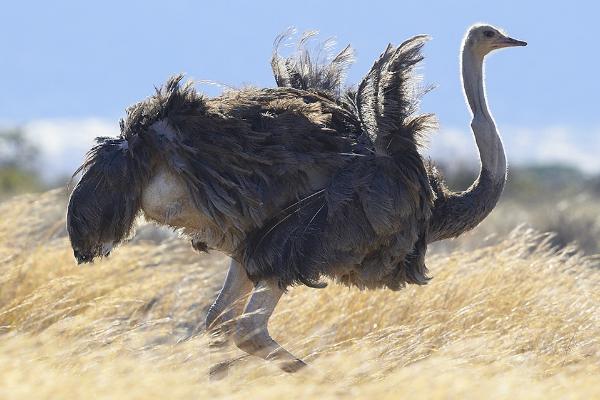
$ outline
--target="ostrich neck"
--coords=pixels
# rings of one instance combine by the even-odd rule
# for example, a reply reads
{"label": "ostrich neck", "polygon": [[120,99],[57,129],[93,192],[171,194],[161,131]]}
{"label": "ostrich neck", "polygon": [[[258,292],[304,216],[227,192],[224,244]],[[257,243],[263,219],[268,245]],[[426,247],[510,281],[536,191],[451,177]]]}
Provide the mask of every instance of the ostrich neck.
{"label": "ostrich neck", "polygon": [[506,160],[501,140],[499,136],[493,119],[487,105],[484,83],[484,57],[466,46],[462,53],[462,75],[464,91],[473,116],[471,126],[479,152],[481,166],[479,176],[470,188],[463,192],[453,193],[438,193],[439,197],[434,207],[433,214],[430,224],[429,242],[454,237],[477,226],[494,208],[502,192],[506,179]]}
{"label": "ostrich neck", "polygon": [[480,115],[491,119],[490,116],[485,95],[483,71],[484,57],[467,48],[463,50],[461,66],[462,70],[462,79],[464,92],[473,115]]}
{"label": "ostrich neck", "polygon": [[466,97],[473,115],[471,126],[478,147],[481,164],[481,172],[488,172],[495,181],[504,183],[506,176],[506,160],[501,140],[499,136],[493,119],[488,108],[486,99],[484,83],[484,69],[483,56],[476,53],[469,48],[465,48],[462,54],[462,73],[463,85]]}

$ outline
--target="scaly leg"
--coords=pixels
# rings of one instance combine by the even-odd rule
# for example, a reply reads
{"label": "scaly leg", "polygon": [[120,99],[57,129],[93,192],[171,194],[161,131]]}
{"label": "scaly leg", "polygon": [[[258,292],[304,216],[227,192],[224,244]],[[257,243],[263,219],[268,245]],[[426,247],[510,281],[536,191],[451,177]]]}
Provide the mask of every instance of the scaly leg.
{"label": "scaly leg", "polygon": [[238,347],[249,354],[257,356],[266,360],[273,360],[277,362],[282,370],[289,372],[295,372],[306,365],[303,361],[297,358],[282,347],[274,340],[271,337],[268,331],[268,321],[274,310],[283,292],[275,282],[263,280],[257,284],[248,302],[243,315],[238,319],[233,337],[235,342]]}
{"label": "scaly leg", "polygon": [[229,366],[233,361],[227,359],[227,355],[223,351],[229,343],[234,322],[242,313],[247,297],[253,286],[252,282],[248,279],[243,266],[236,261],[232,259],[224,284],[215,301],[211,306],[208,311],[205,324],[207,333],[209,334],[209,342],[210,360],[212,367],[210,371],[211,378],[217,379],[225,376]]}
{"label": "scaly leg", "polygon": [[240,315],[244,309],[245,301],[253,286],[252,282],[248,279],[245,271],[242,265],[236,261],[232,259],[224,284],[215,301],[211,306],[207,314],[205,326],[207,331],[216,329],[236,318]]}

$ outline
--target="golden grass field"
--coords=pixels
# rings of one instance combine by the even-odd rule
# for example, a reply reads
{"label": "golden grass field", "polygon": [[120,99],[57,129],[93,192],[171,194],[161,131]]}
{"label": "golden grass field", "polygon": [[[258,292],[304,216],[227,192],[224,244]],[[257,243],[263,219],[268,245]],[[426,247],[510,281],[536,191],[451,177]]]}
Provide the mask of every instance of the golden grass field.
{"label": "golden grass field", "polygon": [[493,245],[473,250],[454,249],[451,254],[432,253],[427,260],[433,280],[425,287],[411,286],[400,292],[381,291],[362,292],[332,284],[324,290],[295,287],[283,298],[271,322],[272,335],[311,365],[295,375],[288,375],[259,359],[248,359],[233,367],[228,377],[216,383],[208,380],[207,338],[202,329],[204,315],[223,279],[227,262],[220,254],[197,255],[186,241],[173,237],[158,241],[136,239],[116,250],[110,258],[82,268],[75,265],[64,228],[65,194],[57,190],[43,194],[22,196],[0,204],[0,268],[0,399],[208,399],[223,398],[252,399],[341,398],[394,399],[600,399],[600,261],[578,255],[574,250],[552,251],[546,236],[521,228]]}

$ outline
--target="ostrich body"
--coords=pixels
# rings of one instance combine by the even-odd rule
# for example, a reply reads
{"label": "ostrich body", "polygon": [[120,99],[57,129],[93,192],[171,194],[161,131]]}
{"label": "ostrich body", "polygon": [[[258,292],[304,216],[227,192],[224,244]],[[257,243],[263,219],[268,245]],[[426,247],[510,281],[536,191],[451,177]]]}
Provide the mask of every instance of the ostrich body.
{"label": "ostrich body", "polygon": [[206,326],[216,342],[232,337],[236,345],[247,353],[278,362],[281,368],[292,373],[305,364],[272,340],[266,324],[287,287],[298,284],[321,288],[323,275],[360,288],[386,287],[396,291],[407,283],[426,284],[425,250],[429,242],[456,236],[476,226],[494,208],[506,180],[506,163],[503,148],[485,99],[483,79],[483,59],[492,49],[526,44],[510,38],[491,26],[472,26],[463,44],[462,69],[465,94],[474,117],[471,126],[480,152],[481,173],[471,188],[459,194],[448,191],[435,168],[425,163],[419,152],[419,139],[432,124],[432,116],[415,114],[418,104],[413,69],[422,59],[420,51],[427,37],[418,35],[396,47],[389,45],[356,90],[341,94],[340,83],[344,67],[351,55],[347,47],[328,65],[314,65],[306,53],[286,59],[274,54],[272,65],[279,88],[234,90],[214,99],[205,99],[189,85],[180,85],[181,76],[173,77],[155,95],[129,108],[118,138],[100,138],[79,171],[84,172],[69,201],[67,225],[75,257],[81,263],[108,255],[112,247],[128,237],[137,214],[183,231],[197,250],[218,249],[233,259],[223,287],[207,315]]}

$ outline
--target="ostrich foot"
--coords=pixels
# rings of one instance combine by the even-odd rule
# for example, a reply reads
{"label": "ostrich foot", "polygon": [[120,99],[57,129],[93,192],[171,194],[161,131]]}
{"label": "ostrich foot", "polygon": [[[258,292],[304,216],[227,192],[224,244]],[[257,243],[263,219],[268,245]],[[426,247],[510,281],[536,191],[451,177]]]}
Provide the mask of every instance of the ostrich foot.
{"label": "ostrich foot", "polygon": [[290,373],[294,373],[307,366],[305,362],[300,359],[295,359],[297,360],[289,361],[285,361],[280,363],[279,366],[284,372]]}
{"label": "ostrich foot", "polygon": [[275,282],[265,281],[260,281],[255,287],[242,316],[237,321],[236,331],[233,336],[236,346],[247,353],[261,358],[268,361],[275,361],[283,371],[291,373],[297,371],[307,365],[303,361],[299,359],[278,344],[270,335],[268,331],[268,321],[274,310],[283,292]]}
{"label": "ostrich foot", "polygon": [[231,361],[224,361],[216,364],[212,366],[209,370],[209,381],[218,381],[223,379],[228,376],[229,370],[230,364],[231,366]]}

